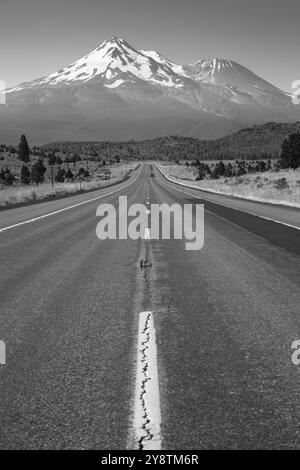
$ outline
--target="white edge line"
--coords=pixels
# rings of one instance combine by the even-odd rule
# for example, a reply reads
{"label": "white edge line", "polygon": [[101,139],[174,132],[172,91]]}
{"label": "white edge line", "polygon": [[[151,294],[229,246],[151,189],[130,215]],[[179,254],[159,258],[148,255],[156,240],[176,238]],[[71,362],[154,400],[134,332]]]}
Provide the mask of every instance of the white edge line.
{"label": "white edge line", "polygon": [[[37,217],[20,222],[19,223],[4,227],[0,229],[0,233],[11,229],[20,226],[31,223],[38,220],[63,212],[80,206],[103,198],[111,195],[121,191],[125,189],[136,181],[140,175],[143,167],[142,166],[136,177],[133,181],[130,182],[126,185],[121,188],[115,190],[100,196],[84,201],[75,204],[55,211],[48,213],[42,215]],[[99,190],[103,189],[105,188],[99,188]]]}
{"label": "white edge line", "polygon": [[[296,226],[280,221],[250,212],[240,209],[234,208],[230,206],[213,201],[209,199],[205,199],[203,196],[203,201],[207,200],[207,201],[212,203],[223,207],[227,207],[233,210],[235,210],[263,219],[270,221],[298,230],[300,230],[300,227]],[[191,187],[187,186],[180,182],[177,182],[173,180],[167,175],[158,167],[155,165],[158,170],[166,179],[175,184],[178,184],[186,188],[190,188]],[[201,197],[187,191],[184,191],[178,188],[172,188],[180,192],[194,197],[198,197],[201,198]],[[206,192],[202,190],[201,189],[201,188],[192,188],[196,191],[201,191]],[[251,202],[256,202],[258,201],[254,201],[245,199],[244,200]],[[213,194],[220,195],[219,193],[215,193]],[[227,196],[229,195],[223,194],[221,194]],[[239,198],[242,199],[244,198]],[[291,206],[286,206],[289,207]]]}

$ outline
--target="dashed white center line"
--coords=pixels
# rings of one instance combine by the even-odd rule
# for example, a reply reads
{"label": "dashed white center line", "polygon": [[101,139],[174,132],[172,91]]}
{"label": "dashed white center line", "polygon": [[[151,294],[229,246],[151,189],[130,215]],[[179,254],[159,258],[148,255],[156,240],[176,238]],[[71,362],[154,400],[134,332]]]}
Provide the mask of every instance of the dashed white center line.
{"label": "dashed white center line", "polygon": [[145,228],[144,236],[144,240],[150,240],[151,238],[151,232],[150,228]]}
{"label": "dashed white center line", "polygon": [[134,435],[133,439],[135,447],[142,450],[161,450],[161,420],[160,401],[157,360],[156,335],[152,312],[150,311],[144,311],[139,314],[138,344],[137,357],[136,388],[135,395],[134,411],[133,430]]}

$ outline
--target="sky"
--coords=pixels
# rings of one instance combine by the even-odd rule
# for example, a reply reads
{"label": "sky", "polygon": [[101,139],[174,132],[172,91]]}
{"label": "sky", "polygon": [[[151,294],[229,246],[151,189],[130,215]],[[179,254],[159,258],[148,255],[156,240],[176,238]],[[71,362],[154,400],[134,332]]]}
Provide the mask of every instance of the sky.
{"label": "sky", "polygon": [[0,79],[9,87],[50,74],[80,58],[96,47],[104,40],[114,36],[122,38],[138,49],[155,49],[168,58],[180,64],[192,63],[199,59],[217,57],[234,60],[247,67],[257,74],[285,91],[290,91],[292,82],[300,78],[300,0],[294,0],[109,0],[0,0]]}

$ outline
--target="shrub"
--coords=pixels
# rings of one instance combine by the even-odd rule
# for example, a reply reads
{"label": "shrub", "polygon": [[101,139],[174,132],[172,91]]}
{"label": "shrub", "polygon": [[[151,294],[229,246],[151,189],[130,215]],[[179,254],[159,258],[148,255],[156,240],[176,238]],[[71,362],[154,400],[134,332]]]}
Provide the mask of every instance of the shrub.
{"label": "shrub", "polygon": [[10,169],[6,168],[4,171],[3,168],[0,172],[0,181],[4,184],[10,186],[12,185],[15,179],[15,178]]}
{"label": "shrub", "polygon": [[276,180],[274,185],[275,189],[280,190],[286,189],[289,188],[289,185],[285,177],[283,177]]}

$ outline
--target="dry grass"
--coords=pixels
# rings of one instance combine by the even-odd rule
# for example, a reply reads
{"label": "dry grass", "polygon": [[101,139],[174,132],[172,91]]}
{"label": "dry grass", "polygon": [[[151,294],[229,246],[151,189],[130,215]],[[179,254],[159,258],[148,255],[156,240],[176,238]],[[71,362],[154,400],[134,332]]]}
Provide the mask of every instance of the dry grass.
{"label": "dry grass", "polygon": [[[37,200],[42,200],[46,198],[57,197],[76,192],[80,190],[80,182],[65,182],[63,183],[55,183],[53,188],[50,183],[44,183],[37,186],[37,185],[5,187],[0,190],[0,206],[6,206],[21,203],[31,202]],[[119,163],[121,164],[107,165],[111,172],[110,178],[106,180],[100,179],[100,174],[95,173],[90,181],[83,181],[81,184],[81,191],[87,191],[93,189],[101,188],[113,183],[123,180],[127,174],[128,174],[137,167],[137,163]]]}
{"label": "dry grass", "polygon": [[[182,165],[170,164],[160,164],[161,168],[165,171],[168,176],[172,177],[181,182],[197,188],[224,194],[255,200],[300,207],[300,169],[295,171],[291,170],[280,170],[279,172],[271,171],[260,173],[249,174],[238,177],[227,178],[223,177],[217,180],[207,178],[201,181],[195,181],[194,168]],[[279,181],[285,177],[287,187]]]}

